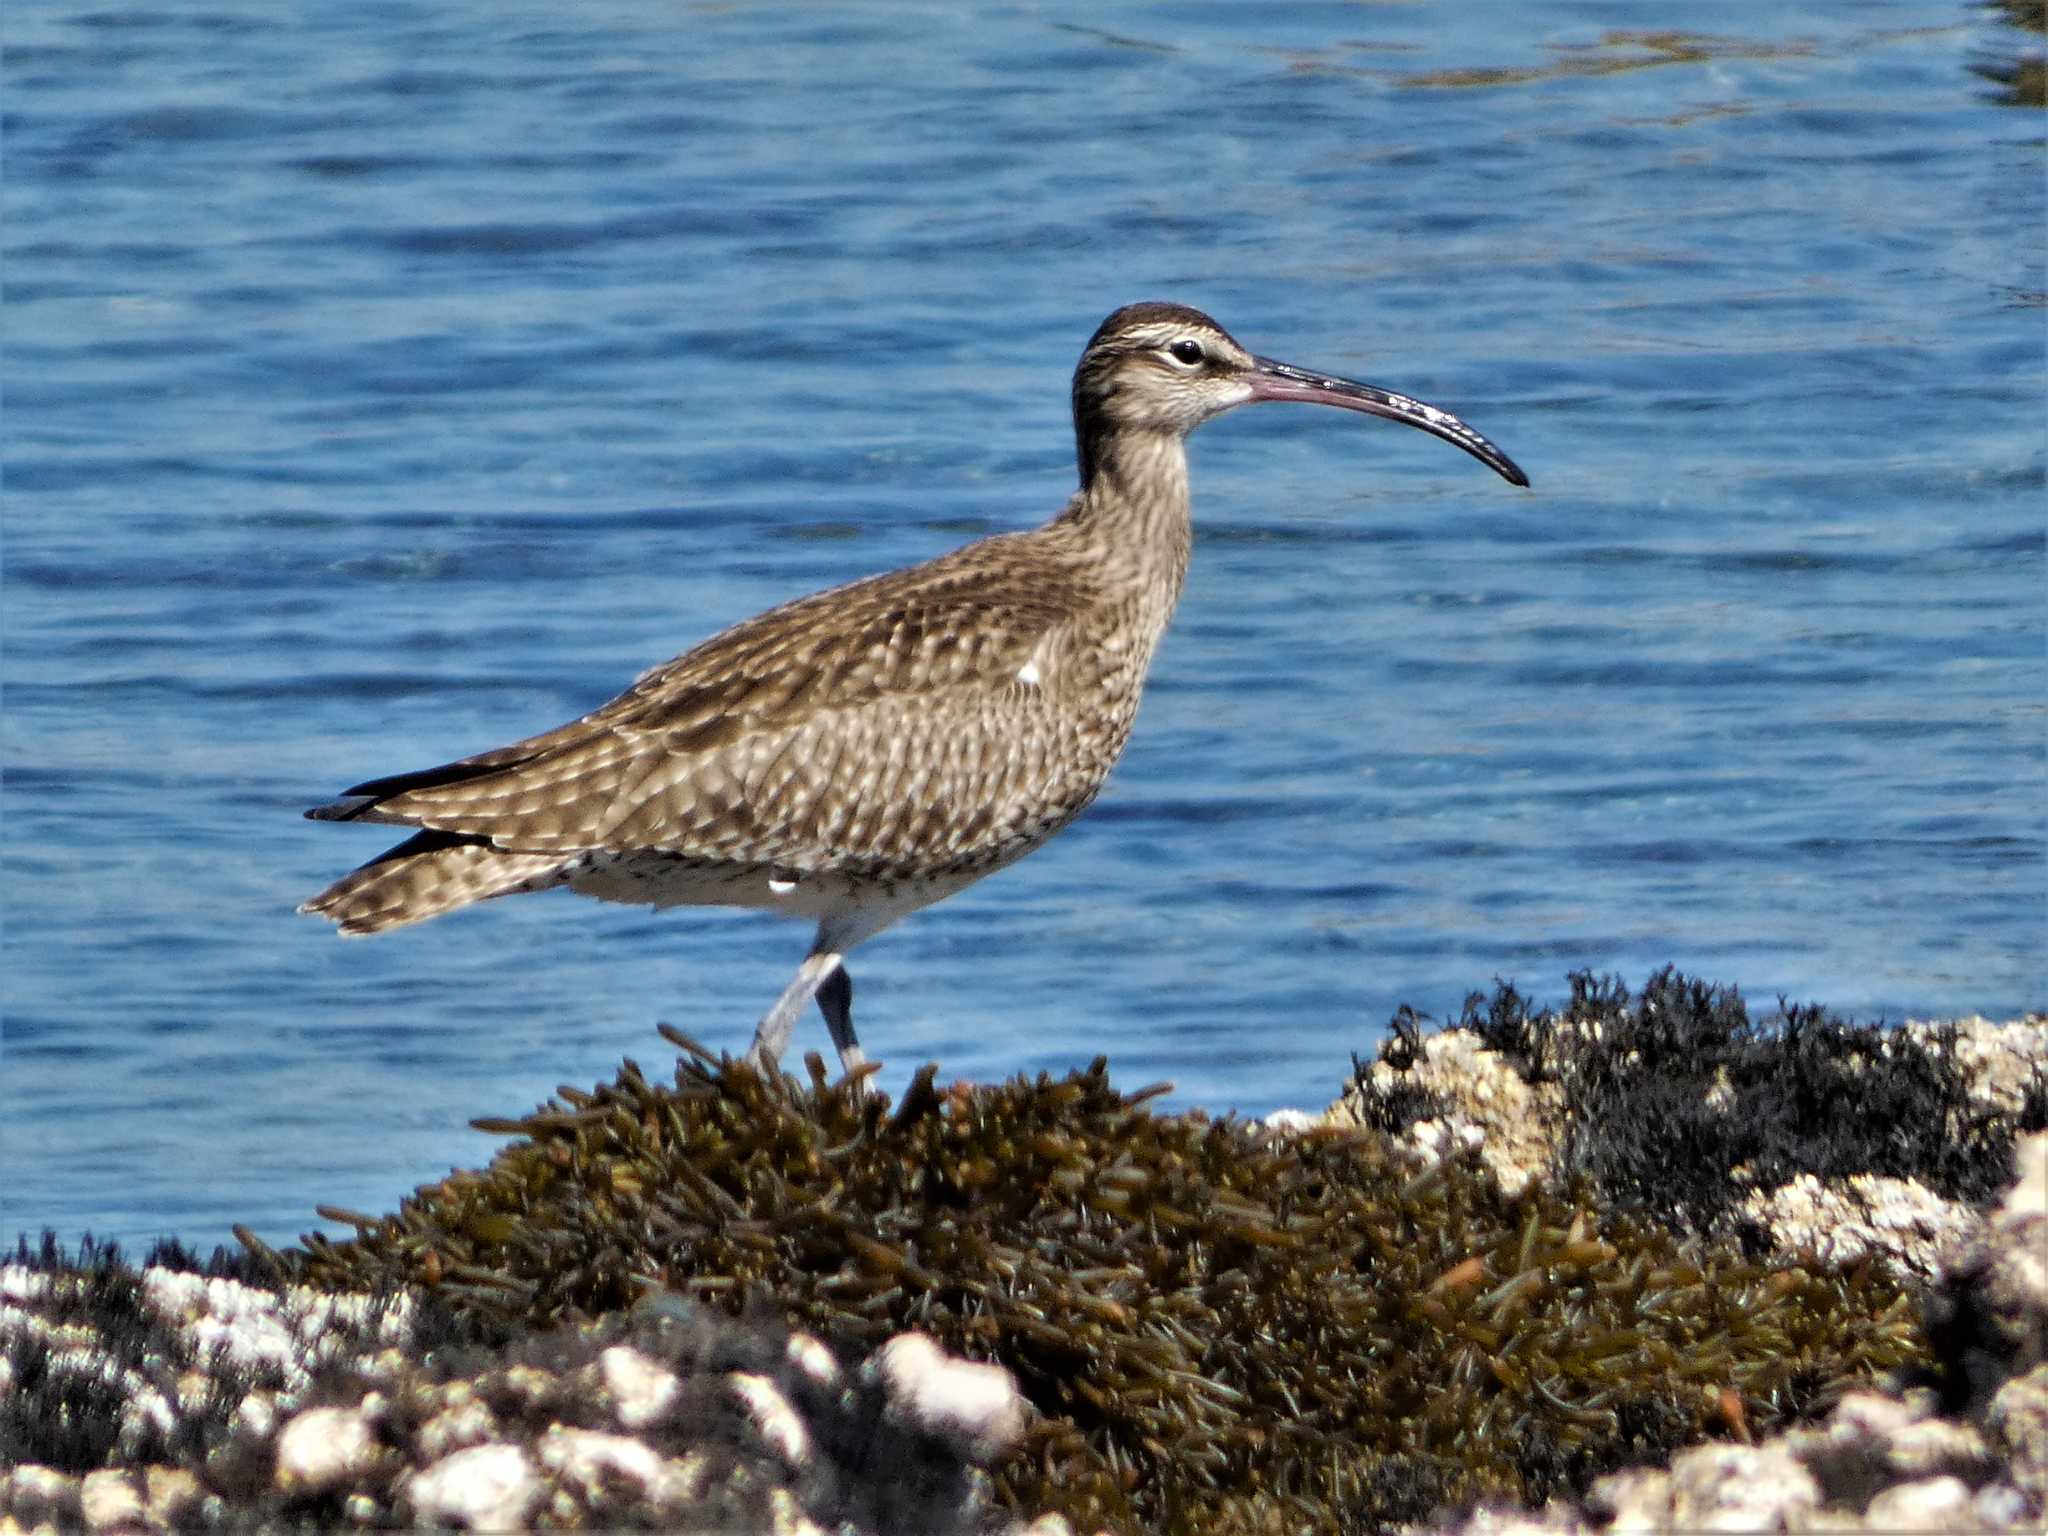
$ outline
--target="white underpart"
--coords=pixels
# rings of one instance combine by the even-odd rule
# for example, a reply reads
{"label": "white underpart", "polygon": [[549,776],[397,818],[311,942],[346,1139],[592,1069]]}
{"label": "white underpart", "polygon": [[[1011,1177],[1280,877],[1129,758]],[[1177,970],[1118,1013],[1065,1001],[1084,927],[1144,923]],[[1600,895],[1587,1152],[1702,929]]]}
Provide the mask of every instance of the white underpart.
{"label": "white underpart", "polygon": [[787,895],[795,889],[797,883],[794,879],[777,877],[770,877],[768,887],[771,894],[777,896]]}

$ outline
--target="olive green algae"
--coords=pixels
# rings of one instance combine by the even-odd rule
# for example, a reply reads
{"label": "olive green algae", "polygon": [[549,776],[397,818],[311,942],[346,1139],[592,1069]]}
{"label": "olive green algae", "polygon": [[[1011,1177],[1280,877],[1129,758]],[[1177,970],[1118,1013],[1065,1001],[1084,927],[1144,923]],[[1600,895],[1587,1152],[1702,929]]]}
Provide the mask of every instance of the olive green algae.
{"label": "olive green algae", "polygon": [[1747,1437],[1824,1410],[1847,1389],[1927,1361],[1915,1300],[1874,1266],[1838,1273],[1755,1262],[1733,1244],[1684,1239],[1640,1209],[1601,1207],[1587,1184],[1508,1197],[1469,1160],[1418,1171],[1383,1133],[1335,1130],[1282,1137],[1234,1120],[1153,1113],[1154,1089],[1120,1092],[1099,1060],[1084,1073],[942,1089],[928,1066],[893,1106],[855,1083],[763,1076],[667,1033],[685,1049],[672,1086],[649,1082],[633,1063],[593,1093],[570,1090],[522,1120],[476,1122],[511,1139],[487,1167],[424,1187],[388,1217],[325,1211],[359,1229],[346,1243],[316,1237],[268,1260],[295,1279],[342,1290],[420,1286],[485,1339],[599,1318],[666,1291],[735,1311],[768,1302],[796,1325],[853,1349],[919,1328],[953,1351],[1006,1365],[1043,1417],[999,1471],[999,1491],[1019,1512],[1064,1512],[1078,1528],[1186,1532],[1375,1530],[1480,1498],[1535,1503],[1707,1437]]}

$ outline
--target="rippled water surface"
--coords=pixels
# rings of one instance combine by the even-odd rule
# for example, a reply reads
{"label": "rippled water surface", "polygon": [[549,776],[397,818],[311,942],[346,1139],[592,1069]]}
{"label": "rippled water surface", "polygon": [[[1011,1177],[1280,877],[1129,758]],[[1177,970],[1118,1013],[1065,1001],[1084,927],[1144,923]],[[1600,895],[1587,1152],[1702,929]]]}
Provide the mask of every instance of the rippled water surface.
{"label": "rippled water surface", "polygon": [[975,1079],[1111,1058],[1123,1081],[1174,1080],[1179,1103],[1250,1112],[1326,1099],[1401,1001],[1441,1013],[1498,974],[1554,999],[1569,969],[1688,971],[1873,1017],[2041,1006],[2043,998],[2043,123],[1972,71],[2024,42],[1969,3],[1710,7],[1711,36],[1670,35],[1668,6],[686,6],[11,6],[5,96],[5,1033],[0,1228],[221,1241],[233,1220],[288,1239],[321,1200],[373,1209],[490,1148],[464,1123],[665,1055],[656,1019],[738,1050],[809,937],[753,914],[665,913],[532,896],[349,945],[292,905],[390,839],[298,818],[347,783],[501,744],[593,707],[644,667],[781,598],[1045,518],[1072,489],[1067,374],[1100,316],[1127,299],[1170,296],[1210,309],[1254,349],[1410,391],[1463,413],[1530,470],[1526,493],[1422,434],[1301,407],[1240,412],[1195,439],[1197,560],[1129,753],[1100,804],[1051,848],[859,951],[861,1031],[894,1087],[922,1060]]}

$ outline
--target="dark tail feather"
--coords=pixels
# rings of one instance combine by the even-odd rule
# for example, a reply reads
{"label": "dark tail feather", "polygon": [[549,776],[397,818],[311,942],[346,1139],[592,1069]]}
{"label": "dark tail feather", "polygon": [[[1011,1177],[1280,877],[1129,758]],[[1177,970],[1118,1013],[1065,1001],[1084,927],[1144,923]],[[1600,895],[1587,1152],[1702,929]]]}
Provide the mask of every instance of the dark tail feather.
{"label": "dark tail feather", "polygon": [[[412,923],[486,898],[558,884],[565,860],[562,854],[506,852],[480,837],[426,828],[345,876],[297,909],[302,914],[328,916],[345,935],[362,935]],[[321,811],[339,811],[348,801],[307,813],[317,819],[353,819],[346,814],[320,815]]]}

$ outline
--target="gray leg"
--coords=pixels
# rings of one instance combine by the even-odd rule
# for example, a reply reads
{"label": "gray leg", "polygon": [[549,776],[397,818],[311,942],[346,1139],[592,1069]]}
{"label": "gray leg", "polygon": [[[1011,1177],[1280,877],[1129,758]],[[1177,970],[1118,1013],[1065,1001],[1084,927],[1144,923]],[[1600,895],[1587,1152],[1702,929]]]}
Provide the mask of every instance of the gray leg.
{"label": "gray leg", "polygon": [[794,978],[759,1024],[746,1058],[761,1072],[776,1070],[787,1047],[799,1014],[841,965],[841,954],[814,946]]}
{"label": "gray leg", "polygon": [[828,975],[817,990],[816,1000],[839,1053],[843,1069],[849,1073],[865,1063],[867,1059],[857,1040],[851,1018],[851,1006],[853,987],[850,975],[843,964]]}

